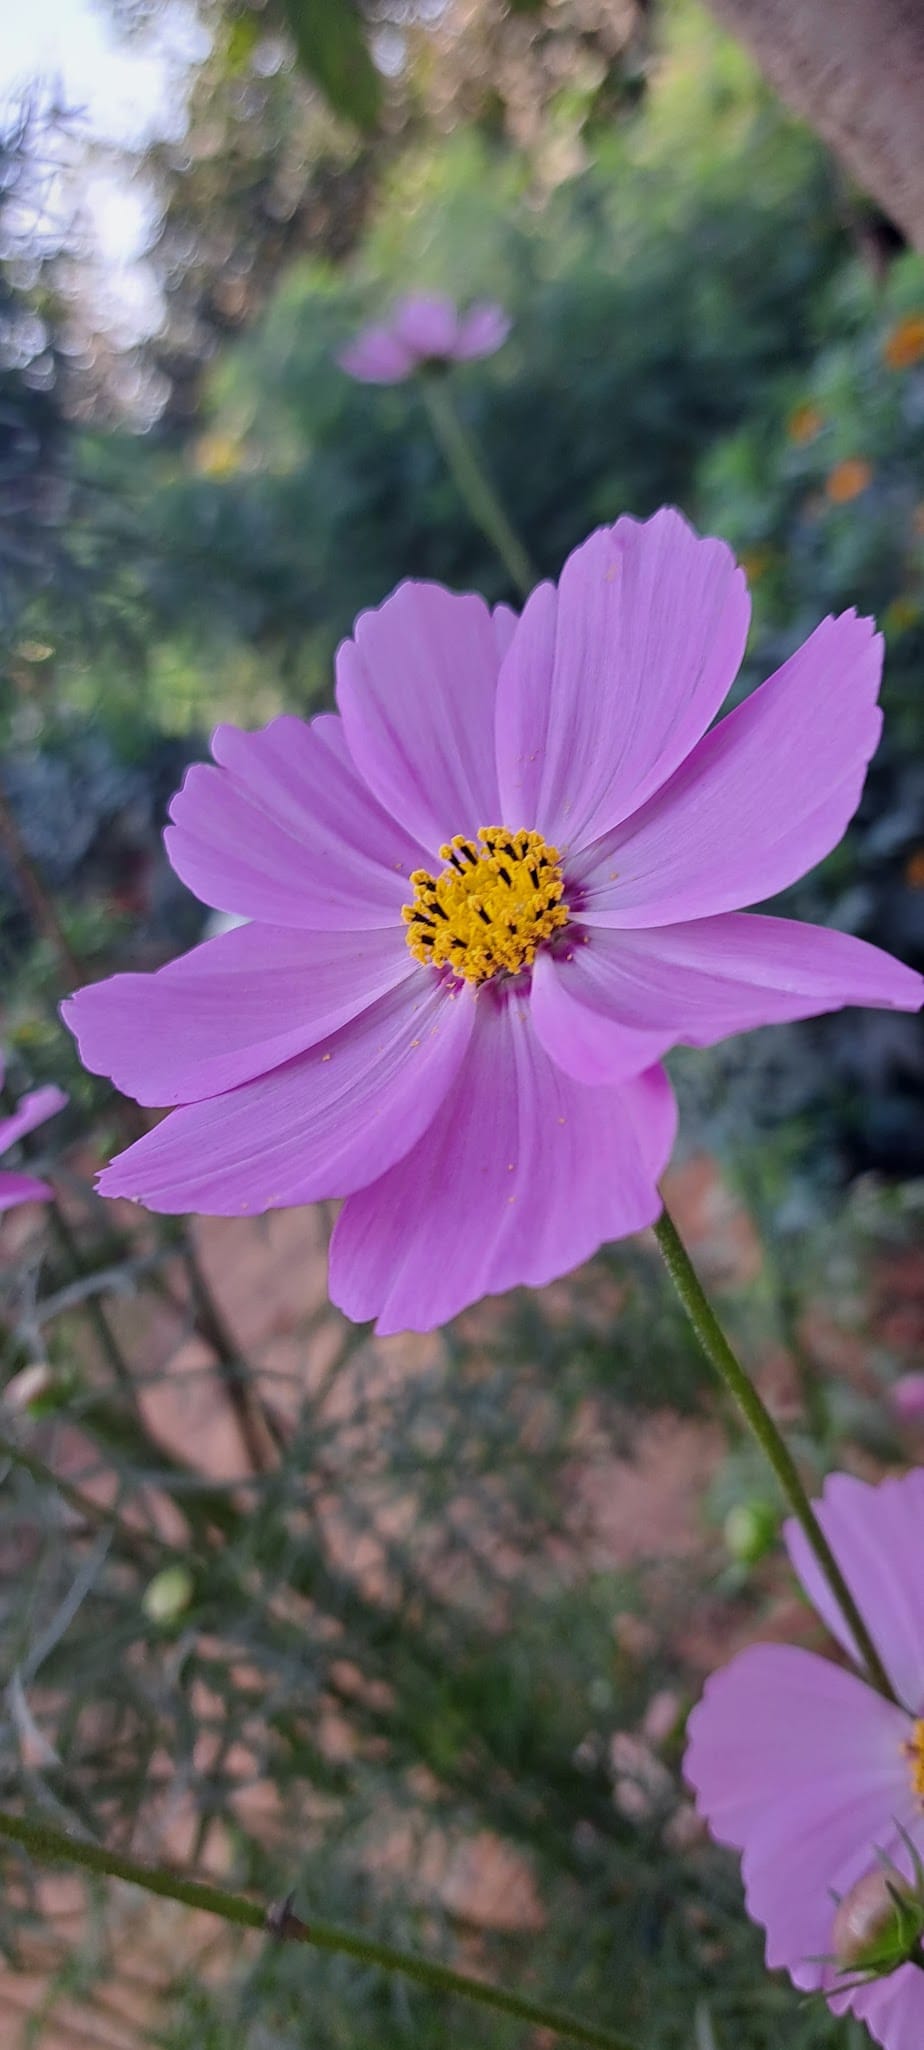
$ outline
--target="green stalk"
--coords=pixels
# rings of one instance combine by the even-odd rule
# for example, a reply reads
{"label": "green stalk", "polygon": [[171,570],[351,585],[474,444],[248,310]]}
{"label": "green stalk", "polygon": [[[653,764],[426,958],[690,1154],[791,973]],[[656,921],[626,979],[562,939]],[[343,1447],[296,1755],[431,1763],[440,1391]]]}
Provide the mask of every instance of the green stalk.
{"label": "green stalk", "polygon": [[20,1845],[41,1861],[78,1865],[85,1870],[132,1884],[150,1893],[282,1940],[299,1942],[354,1958],[358,1963],[402,1975],[433,1991],[461,1997],[596,2050],[637,2050],[626,2037],[599,2028],[557,2008],[549,2007],[414,1953],[324,1921],[302,1922],[287,1905],[269,1909],[216,1885],[186,1878],[163,1867],[149,1865],[60,1831],[42,1821],[0,1812],[0,1836]]}
{"label": "green stalk", "polygon": [[435,437],[462,498],[474,520],[494,548],[520,594],[526,597],[538,580],[538,574],[516,534],[486,473],[472,437],[460,418],[450,395],[445,371],[439,370],[421,373],[420,385]]}
{"label": "green stalk", "polygon": [[792,1455],[761,1398],[732,1349],[709,1302],[669,1212],[664,1208],[654,1229],[664,1261],[703,1352],[731,1394],[768,1461],[836,1601],[872,1685],[890,1701],[898,1700],[865,1622],[816,1517]]}

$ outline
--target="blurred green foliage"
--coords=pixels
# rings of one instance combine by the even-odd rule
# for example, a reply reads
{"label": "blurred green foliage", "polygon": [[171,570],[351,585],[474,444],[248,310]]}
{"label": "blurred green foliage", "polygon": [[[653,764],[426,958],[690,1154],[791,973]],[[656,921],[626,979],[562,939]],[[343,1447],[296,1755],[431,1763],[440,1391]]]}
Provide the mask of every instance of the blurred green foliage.
{"label": "blurred green foliage", "polygon": [[601,140],[592,163],[538,205],[526,164],[513,153],[468,133],[403,153],[380,185],[376,217],[348,271],[317,262],[294,263],[257,327],[225,352],[209,380],[196,433],[164,449],[155,436],[122,452],[149,556],[146,589],[163,637],[187,650],[191,711],[216,699],[249,712],[257,653],[263,672],[305,703],[329,689],[331,652],[362,604],[377,602],[403,575],[434,576],[501,595],[503,575],[460,513],[414,389],[354,386],[337,367],[333,353],[355,326],[411,281],[449,288],[461,299],[497,295],[514,314],[514,333],[499,358],[458,376],[458,403],[488,451],[495,480],[542,571],[556,573],[566,551],[597,521],[675,500],[695,510],[699,468],[749,414],[756,395],[785,367],[808,367],[833,266],[851,261],[826,160],[808,139],[785,126],[734,49],[684,17],[639,119]]}

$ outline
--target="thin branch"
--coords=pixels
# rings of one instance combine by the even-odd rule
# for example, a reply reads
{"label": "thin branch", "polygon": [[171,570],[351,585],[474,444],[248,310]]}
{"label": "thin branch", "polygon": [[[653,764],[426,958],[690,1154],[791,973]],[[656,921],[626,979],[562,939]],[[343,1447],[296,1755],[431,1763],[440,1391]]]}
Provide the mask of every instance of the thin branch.
{"label": "thin branch", "polygon": [[599,2028],[555,2007],[548,2006],[411,1952],[324,1921],[303,1922],[291,1912],[290,1903],[267,1910],[261,1905],[211,1883],[192,1880],[163,1867],[149,1865],[71,1836],[40,1821],[0,1811],[0,1836],[20,1845],[42,1862],[75,1864],[85,1870],[132,1884],[152,1894],[219,1917],[239,1927],[254,1929],[279,1940],[306,1944],[355,1959],[358,1963],[401,1975],[433,1991],[461,1997],[597,2050],[637,2050],[627,2037]]}

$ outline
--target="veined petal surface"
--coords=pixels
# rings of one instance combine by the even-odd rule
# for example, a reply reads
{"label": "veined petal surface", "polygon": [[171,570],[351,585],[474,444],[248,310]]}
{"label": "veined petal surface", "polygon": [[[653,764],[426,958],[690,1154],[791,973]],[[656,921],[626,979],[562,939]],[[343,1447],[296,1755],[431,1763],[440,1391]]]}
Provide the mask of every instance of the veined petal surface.
{"label": "veined petal surface", "polygon": [[463,1055],[472,1029],[474,1005],[469,991],[452,996],[439,984],[413,975],[323,1042],[279,1067],[221,1095],[178,1109],[105,1168],[98,1185],[104,1195],[129,1197],[159,1212],[244,1215],[348,1193],[381,1175],[412,1148],[440,1107]]}
{"label": "veined petal surface", "polygon": [[809,639],[775,674],[704,737],[673,776],[632,818],[572,859],[569,868],[582,889],[582,915],[587,922],[623,928],[664,925],[760,903],[801,877],[837,844],[856,809],[882,724],[877,700],[882,664],[882,642],[869,621],[850,612],[823,621]]}
{"label": "veined petal surface", "polygon": [[126,1094],[149,1106],[180,1105],[219,1095],[279,1066],[334,1032],[412,974],[425,994],[427,979],[408,954],[402,925],[373,931],[311,932],[251,923],[221,934],[152,974],[122,974],[82,990],[61,1007],[64,1020],[77,1039],[83,1064],[90,1072],[108,1076]]}
{"label": "veined petal surface", "polygon": [[424,860],[424,850],[375,799],[352,763],[339,718],[325,713],[310,723],[285,714],[257,733],[220,725],[213,737],[215,764],[192,767],[172,804],[164,843],[175,871],[202,902],[223,911],[271,924],[309,929],[370,929],[399,922],[401,904],[410,898],[407,876]]}
{"label": "veined petal surface", "polygon": [[652,1063],[672,1044],[706,1046],[733,1034],[766,1024],[810,1017],[851,1004],[915,1010],[924,1002],[924,979],[880,949],[836,930],[768,916],[738,913],[644,930],[575,925],[568,936],[572,943],[557,954],[545,953],[536,961],[533,978],[533,1013],[538,1033],[549,1054],[577,1078],[589,1082],[615,1081]]}
{"label": "veined petal surface", "polygon": [[354,1320],[376,1319],[379,1332],[431,1329],[481,1297],[522,1284],[540,1286],[588,1258],[601,1244],[652,1223],[662,1207],[655,1184],[673,1145],[677,1112],[667,1079],[657,1068],[620,1089],[590,1089],[574,1083],[545,1056],[531,1028],[525,1003],[478,998],[476,1030],[443,1104],[420,1143],[388,1175],[347,1202],[335,1228],[331,1250],[330,1289],[333,1300]]}
{"label": "veined petal surface", "polygon": [[697,537],[678,513],[668,508],[643,524],[627,517],[593,534],[566,562],[558,587],[543,583],[530,596],[502,669],[497,698],[497,755],[503,819],[509,826],[535,828],[562,850],[580,849],[610,831],[663,785],[703,735],[734,682],[744,651],[751,611],[744,578],[725,542]]}
{"label": "veined petal surface", "polygon": [[368,787],[401,825],[429,850],[431,867],[441,845],[457,833],[473,836],[481,826],[501,823],[492,741],[498,667],[498,633],[487,605],[478,596],[454,594],[435,584],[406,582],[379,609],[361,614],[351,639],[342,643],[337,656],[337,700],[351,754]]}

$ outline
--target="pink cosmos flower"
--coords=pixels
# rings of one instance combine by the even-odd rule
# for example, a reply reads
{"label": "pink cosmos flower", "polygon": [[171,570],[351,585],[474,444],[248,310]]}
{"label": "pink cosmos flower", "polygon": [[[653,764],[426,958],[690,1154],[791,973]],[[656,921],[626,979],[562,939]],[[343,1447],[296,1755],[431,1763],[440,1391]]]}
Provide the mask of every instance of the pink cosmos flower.
{"label": "pink cosmos flower", "polygon": [[463,314],[448,297],[436,294],[414,294],[397,301],[387,321],[364,329],[336,357],[341,367],[359,382],[394,383],[407,379],[425,365],[443,365],[487,356],[499,350],[510,331],[511,321],[499,305],[488,302],[474,304]]}
{"label": "pink cosmos flower", "polygon": [[889,1390],[889,1397],[893,1410],[901,1422],[911,1425],[924,1423],[924,1371],[911,1371],[899,1377]]}
{"label": "pink cosmos flower", "polygon": [[[836,1993],[839,1974],[830,1960],[836,1900],[880,1868],[880,1852],[910,1881],[914,1875],[907,1841],[924,1850],[924,1476],[922,1468],[874,1487],[843,1474],[830,1477],[816,1511],[902,1705],[887,1701],[854,1673],[800,1648],[767,1644],[750,1647],[710,1680],[690,1720],[685,1769],[700,1810],[718,1841],[741,1851],[748,1911],[767,1931],[767,1966],[785,1968],[799,1988],[825,1990],[836,2013],[851,2009],[887,2050],[919,2050],[924,2040],[924,1970],[909,1962],[887,1977]],[[785,1535],[792,1563],[812,1603],[848,1655],[856,1657],[850,1634],[799,1529],[790,1522]]]}
{"label": "pink cosmos flower", "polygon": [[[29,1093],[21,1099],[14,1113],[0,1120],[0,1155],[66,1106],[68,1099],[66,1093],[51,1084]],[[0,1213],[28,1201],[46,1201],[55,1194],[49,1183],[18,1172],[0,1171]],[[3,1081],[4,1063],[0,1055],[0,1087]]]}
{"label": "pink cosmos flower", "polygon": [[337,715],[280,718],[253,735],[222,725],[213,736],[214,766],[194,766],[172,805],[166,845],[175,870],[206,904],[249,920],[152,975],[125,974],[81,992],[64,1008],[86,1064],[146,1104],[180,1106],[104,1171],[99,1188],[161,1210],[234,1214],[345,1196],[331,1248],[330,1293],[346,1314],[389,1331],[432,1328],[484,1294],[546,1282],[659,1214],[656,1181],[671,1151],[676,1109],[658,1059],[677,1041],[703,1046],[742,1029],[855,1003],[917,1007],[922,980],[875,948],[837,932],[739,912],[735,907],[783,888],[835,845],[855,808],[879,730],[880,641],[853,613],[827,620],[760,690],[708,731],[737,672],[749,624],[745,581],[725,543],[697,538],[676,511],[599,530],[567,560],[559,585],[538,586],[521,616],[431,584],[407,583],[360,621],[337,655]]}

